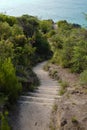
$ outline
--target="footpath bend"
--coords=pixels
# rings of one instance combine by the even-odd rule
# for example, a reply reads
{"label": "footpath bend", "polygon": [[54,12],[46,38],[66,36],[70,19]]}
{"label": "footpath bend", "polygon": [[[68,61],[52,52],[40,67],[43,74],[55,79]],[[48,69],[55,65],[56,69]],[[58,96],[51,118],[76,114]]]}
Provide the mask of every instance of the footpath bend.
{"label": "footpath bend", "polygon": [[49,128],[50,118],[53,106],[56,99],[57,97],[58,99],[58,92],[59,88],[58,86],[58,82],[54,80],[49,77],[48,72],[44,71],[43,68],[43,67],[46,62],[44,62],[39,64],[32,70],[37,74],[37,75],[40,81],[40,85],[36,91],[32,93],[33,92],[29,92],[25,95],[22,95],[19,100],[16,109],[16,113],[13,114],[12,124],[13,126],[13,130],[49,130]]}

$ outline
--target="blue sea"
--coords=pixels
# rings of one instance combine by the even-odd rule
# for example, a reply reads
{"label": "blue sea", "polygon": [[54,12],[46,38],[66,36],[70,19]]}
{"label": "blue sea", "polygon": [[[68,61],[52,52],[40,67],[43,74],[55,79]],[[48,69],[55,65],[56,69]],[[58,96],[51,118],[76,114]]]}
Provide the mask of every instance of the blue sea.
{"label": "blue sea", "polygon": [[83,14],[87,13],[87,0],[13,0],[15,1],[11,0],[0,0],[0,11],[1,13],[5,13],[13,16],[21,16],[23,14],[27,14],[36,16],[41,19],[53,19],[55,23],[56,22],[60,20],[67,20],[68,22],[80,24],[83,26],[87,26],[87,22],[85,18],[85,15]]}

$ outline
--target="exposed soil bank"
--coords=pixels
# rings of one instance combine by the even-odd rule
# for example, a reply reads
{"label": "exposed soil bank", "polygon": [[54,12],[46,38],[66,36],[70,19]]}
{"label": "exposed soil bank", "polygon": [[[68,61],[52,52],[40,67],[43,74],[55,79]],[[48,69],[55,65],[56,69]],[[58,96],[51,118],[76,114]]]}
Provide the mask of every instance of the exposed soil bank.
{"label": "exposed soil bank", "polygon": [[74,74],[70,73],[68,69],[64,69],[59,66],[58,66],[51,64],[50,64],[48,68],[50,69],[48,69],[49,71],[49,75],[52,77],[58,79],[56,80],[60,80],[68,82],[68,85],[67,90],[56,103],[56,107],[57,109],[53,112],[52,117],[51,126],[52,124],[52,130],[87,130],[87,88],[85,88],[79,85],[79,75]]}

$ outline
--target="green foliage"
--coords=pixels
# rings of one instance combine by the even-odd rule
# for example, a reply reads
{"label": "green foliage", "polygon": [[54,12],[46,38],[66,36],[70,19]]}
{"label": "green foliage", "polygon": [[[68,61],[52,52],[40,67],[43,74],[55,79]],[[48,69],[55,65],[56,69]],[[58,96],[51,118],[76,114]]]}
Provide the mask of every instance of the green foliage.
{"label": "green foliage", "polygon": [[80,81],[81,85],[87,85],[87,70],[84,70],[80,75]]}
{"label": "green foliage", "polygon": [[6,15],[4,14],[0,14],[0,22],[6,22],[11,26],[12,26],[17,23],[17,19],[15,17]]}
{"label": "green foliage", "polygon": [[20,35],[16,35],[14,38],[15,46],[21,46],[21,47],[25,45],[27,43],[27,39],[25,35],[18,34]]}
{"label": "green foliage", "polygon": [[52,112],[56,112],[58,108],[58,106],[59,105],[55,104],[54,103]]}
{"label": "green foliage", "polygon": [[86,51],[87,45],[87,41],[80,41],[79,40],[78,45],[74,46],[73,52],[72,63],[72,70],[74,70],[74,72],[78,72],[79,73],[86,69],[87,67],[87,49]]}
{"label": "green foliage", "polygon": [[78,121],[76,117],[74,115],[72,118],[72,123],[74,123],[78,124]]}
{"label": "green foliage", "polygon": [[61,85],[63,89],[65,89],[69,86],[68,82],[64,81],[60,83],[62,84]]}
{"label": "green foliage", "polygon": [[[62,40],[58,35],[54,35],[51,39],[52,43],[51,45],[55,48],[57,48],[62,49],[63,45],[63,41]],[[54,49],[54,51],[55,51],[55,50]]]}
{"label": "green foliage", "polygon": [[20,26],[16,24],[14,24],[11,29],[13,38],[14,36],[23,35],[23,28]]}
{"label": "green foliage", "polygon": [[[21,65],[25,67],[30,66],[30,68],[33,64],[34,66],[35,60],[34,62],[35,52],[35,48],[32,47],[31,44],[29,44],[25,43],[24,47],[22,44],[22,41],[21,43],[20,41],[21,45],[17,46],[15,49],[16,56],[15,54],[14,59],[14,64],[17,66]],[[24,41],[23,43],[24,45]]]}
{"label": "green foliage", "polygon": [[69,83],[65,81],[61,81],[61,84],[60,82],[61,87],[59,93],[61,95],[63,95],[66,91],[67,87],[69,87]]}
{"label": "green foliage", "polygon": [[57,23],[59,28],[63,31],[65,30],[69,30],[70,29],[71,31],[72,25],[73,24],[69,24],[65,19],[64,21],[60,21]]}
{"label": "green foliage", "polygon": [[36,54],[37,52],[38,56],[39,54],[42,59],[46,58],[45,59],[49,57],[50,55],[50,46],[46,38],[39,32],[35,33],[35,34],[33,38],[34,41],[33,46],[34,47],[36,47]]}
{"label": "green foliage", "polygon": [[0,22],[0,40],[4,39],[5,40],[9,39],[7,38],[10,37],[11,33],[11,28],[7,22]]}
{"label": "green foliage", "polygon": [[38,23],[39,20],[35,17],[27,15],[24,15],[18,18],[19,23],[22,27],[25,35],[28,37],[32,37],[34,33],[37,29],[39,25],[39,21]]}
{"label": "green foliage", "polygon": [[11,130],[11,128],[8,123],[8,117],[7,119],[8,113],[9,112],[5,112],[5,114],[0,113],[2,114],[0,115],[1,117],[1,123],[0,130]]}
{"label": "green foliage", "polygon": [[73,39],[69,38],[64,42],[63,46],[62,55],[61,56],[62,62],[62,66],[65,67],[71,67],[72,66],[71,62],[73,55],[73,48],[75,44]]}
{"label": "green foliage", "polygon": [[3,62],[6,58],[10,57],[12,60],[14,52],[13,48],[13,44],[8,40],[7,41],[3,40],[1,41],[0,42],[0,62]]}
{"label": "green foliage", "polygon": [[51,29],[52,31],[53,21],[51,20],[42,20],[44,21],[40,21],[40,26],[41,30],[44,34],[50,31]]}
{"label": "green foliage", "polygon": [[50,78],[51,76],[54,80],[57,76],[57,72],[58,74],[57,70],[54,69],[49,72]]}
{"label": "green foliage", "polygon": [[[50,51],[50,47],[46,37],[41,31],[40,26],[40,22],[37,17],[30,16],[28,15],[24,15],[20,17],[17,18],[12,16],[8,16],[4,14],[0,14],[0,91],[3,95],[3,97],[6,97],[10,103],[14,103],[18,97],[18,96],[20,93],[22,88],[26,87],[29,90],[36,88],[37,84],[39,84],[38,78],[36,76],[32,71],[32,66],[33,66],[37,63],[48,58],[49,58],[51,52]],[[48,20],[50,27],[52,27],[52,21],[50,20]],[[22,86],[21,85],[19,82],[23,83],[22,84]],[[54,33],[53,31],[52,36]]]}
{"label": "green foliage", "polygon": [[[8,97],[4,95],[4,94],[0,92],[0,106],[2,106],[7,102],[8,98]],[[1,89],[1,88],[0,87],[0,89]]]}
{"label": "green foliage", "polygon": [[23,58],[25,66],[27,65],[28,66],[32,66],[34,63],[33,64],[34,60],[33,62],[35,55],[35,50],[37,50],[30,45],[32,44],[25,44],[23,51],[22,55],[23,54],[24,55],[20,58]]}
{"label": "green foliage", "polygon": [[55,30],[51,30],[48,34],[47,37],[48,35],[48,39],[49,38],[56,34],[56,31]]}
{"label": "green foliage", "polygon": [[52,63],[55,64],[60,64],[61,66],[62,62],[62,58],[61,60],[62,54],[62,50],[60,49],[56,49],[54,52],[53,56],[51,60]]}
{"label": "green foliage", "polygon": [[61,97],[63,94],[64,96],[65,91],[66,93],[65,89],[60,89],[59,93]]}
{"label": "green foliage", "polygon": [[8,96],[8,98],[9,102],[14,103],[12,102],[16,101],[16,99],[17,99],[19,94],[21,91],[21,86],[18,82],[17,78],[15,74],[15,70],[11,62],[11,59],[9,58],[4,61],[4,62],[0,67],[0,84],[1,88],[0,86],[0,91],[4,93],[4,94]]}
{"label": "green foliage", "polygon": [[51,63],[54,63],[62,65],[63,67],[67,67],[71,69],[72,72],[80,73],[86,69],[87,69],[87,30],[82,28],[78,25],[74,24],[70,24],[66,21],[59,21],[58,24],[58,34],[52,35],[54,36],[50,39],[52,43],[51,44],[52,52],[53,50],[54,54],[51,61],[53,62]]}
{"label": "green foliage", "polygon": [[49,64],[49,62],[48,62],[44,65],[43,69],[46,71],[48,71],[50,67]]}

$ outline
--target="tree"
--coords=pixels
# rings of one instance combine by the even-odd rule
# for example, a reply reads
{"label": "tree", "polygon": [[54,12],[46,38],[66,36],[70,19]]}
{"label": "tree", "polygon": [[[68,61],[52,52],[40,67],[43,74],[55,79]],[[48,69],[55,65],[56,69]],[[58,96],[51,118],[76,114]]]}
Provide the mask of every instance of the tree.
{"label": "tree", "polygon": [[10,57],[12,60],[14,56],[14,48],[12,47],[14,47],[12,42],[11,42],[8,40],[4,41],[6,40],[2,40],[1,42],[0,40],[0,62],[2,62],[6,59]]}
{"label": "tree", "polygon": [[0,22],[7,22],[10,26],[14,26],[12,25],[17,24],[17,19],[15,17],[6,15],[1,13],[0,16]]}
{"label": "tree", "polygon": [[0,65],[0,87],[1,85],[0,90],[1,92],[8,96],[8,100],[10,103],[14,103],[18,97],[18,96],[21,91],[21,86],[18,82],[15,72],[15,70],[10,58],[9,58],[5,59],[5,61],[1,64]]}
{"label": "tree", "polygon": [[9,112],[5,112],[5,114],[0,113],[2,114],[0,115],[1,117],[1,125],[0,130],[11,130],[11,129],[8,123],[8,117],[7,119],[8,113]]}
{"label": "tree", "polygon": [[31,16],[27,15],[25,15],[21,16],[19,19],[18,17],[19,25],[21,25],[22,26],[24,33],[27,37],[32,37],[34,33],[37,29],[39,25],[38,20],[36,17]]}
{"label": "tree", "polygon": [[20,35],[16,35],[13,39],[14,45],[17,46],[23,47],[27,42],[27,39],[25,35],[23,34],[24,35],[18,34]]}
{"label": "tree", "polygon": [[58,48],[58,49],[62,49],[63,47],[63,42],[61,38],[57,35],[54,35],[51,39],[52,44],[51,44],[55,49],[54,50]]}
{"label": "tree", "polygon": [[80,40],[76,46],[74,46],[73,53],[72,62],[71,60],[72,64],[72,69],[74,72],[78,72],[79,73],[86,69],[87,69],[87,41],[83,41],[83,39],[81,42]]}
{"label": "tree", "polygon": [[13,38],[14,36],[23,35],[23,28],[20,26],[16,24],[14,24],[11,29]]}
{"label": "tree", "polygon": [[0,40],[5,39],[3,40],[7,40],[11,35],[11,28],[7,22],[0,22]]}
{"label": "tree", "polygon": [[38,32],[36,33],[35,34],[33,40],[34,40],[33,47],[36,47],[36,52],[38,55],[46,58],[47,57],[49,57],[50,53],[50,46],[46,38],[39,32]]}
{"label": "tree", "polygon": [[52,31],[53,25],[53,21],[51,20],[42,20],[44,21],[40,21],[40,26],[41,30],[44,34],[50,31],[51,29]]}
{"label": "tree", "polygon": [[57,23],[59,28],[64,29],[62,30],[67,30],[72,28],[72,24],[70,24],[65,20],[61,21],[60,21]]}

